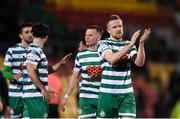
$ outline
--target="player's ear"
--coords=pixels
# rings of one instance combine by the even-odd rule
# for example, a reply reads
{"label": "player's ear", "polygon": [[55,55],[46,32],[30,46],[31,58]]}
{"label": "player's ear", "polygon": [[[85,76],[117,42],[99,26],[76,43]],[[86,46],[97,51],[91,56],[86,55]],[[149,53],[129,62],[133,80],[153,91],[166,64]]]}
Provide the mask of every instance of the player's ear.
{"label": "player's ear", "polygon": [[106,29],[108,33],[110,33],[108,24],[107,27],[107,29]]}
{"label": "player's ear", "polygon": [[19,33],[19,37],[22,39],[23,38],[21,33],[20,35]]}
{"label": "player's ear", "polygon": [[97,42],[98,41],[101,39],[101,35],[99,34],[97,38]]}

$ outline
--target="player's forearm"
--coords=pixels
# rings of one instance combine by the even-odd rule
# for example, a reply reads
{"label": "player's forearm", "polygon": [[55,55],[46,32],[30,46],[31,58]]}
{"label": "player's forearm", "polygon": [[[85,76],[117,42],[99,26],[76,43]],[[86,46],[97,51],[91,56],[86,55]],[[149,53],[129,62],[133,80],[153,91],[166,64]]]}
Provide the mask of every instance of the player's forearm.
{"label": "player's forearm", "polygon": [[132,46],[129,44],[122,49],[115,53],[113,53],[113,54],[110,58],[110,63],[113,64],[114,64],[119,61],[120,58],[128,52],[128,51]]}
{"label": "player's forearm", "polygon": [[74,88],[78,86],[76,85],[80,82],[79,81],[77,74],[73,74],[70,81],[66,95],[67,94],[69,96],[70,96]]}
{"label": "player's forearm", "polygon": [[62,64],[62,60],[57,63],[53,65],[49,65],[48,68],[48,74],[54,73],[55,72],[60,68]]}
{"label": "player's forearm", "polygon": [[144,65],[145,59],[145,54],[144,45],[139,45],[137,56],[135,62],[136,65],[140,67]]}
{"label": "player's forearm", "polygon": [[53,70],[56,71],[60,68],[62,64],[62,60],[60,61],[54,65],[52,67]]}
{"label": "player's forearm", "polygon": [[73,80],[75,79],[71,79],[70,82],[67,93],[65,93],[69,96],[70,96],[73,90],[77,85],[79,81],[76,80],[78,79]]}

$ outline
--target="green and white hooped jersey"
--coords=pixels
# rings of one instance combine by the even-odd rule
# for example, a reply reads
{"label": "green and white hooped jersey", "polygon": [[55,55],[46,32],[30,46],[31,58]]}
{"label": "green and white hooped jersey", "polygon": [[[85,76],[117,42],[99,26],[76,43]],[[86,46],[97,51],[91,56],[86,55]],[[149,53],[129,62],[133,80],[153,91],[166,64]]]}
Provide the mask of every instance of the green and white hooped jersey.
{"label": "green and white hooped jersey", "polygon": [[[17,74],[21,72],[20,70],[21,68],[21,63],[22,65],[25,60],[24,56],[25,58],[27,51],[27,50],[25,47],[24,49],[20,43],[17,43],[17,44],[9,48],[6,53],[4,63],[5,66],[11,67],[11,70],[12,74]],[[9,96],[12,97],[22,97],[22,85],[20,83],[10,82],[9,87]],[[18,80],[20,81],[23,79],[21,78]]]}
{"label": "green and white hooped jersey", "polygon": [[81,84],[79,97],[82,98],[98,98],[99,93],[99,89],[101,78],[102,69],[101,66],[101,60],[99,56],[97,51],[94,51],[90,49],[87,49],[83,51],[78,53],[75,60],[75,64],[74,71],[76,72],[80,72],[82,77],[82,84]]}
{"label": "green and white hooped jersey", "polygon": [[[113,67],[110,63],[105,60],[102,61],[104,61],[102,64],[103,69],[101,83],[100,92],[104,93],[117,94],[126,94],[133,93],[133,90],[131,78],[131,73],[130,66],[128,66],[125,68],[117,68]],[[123,40],[118,41],[110,40],[112,39],[108,38],[107,39],[99,41],[98,44],[98,51],[99,55],[103,58],[106,51],[112,50],[114,53],[124,48],[130,41],[122,39]],[[135,46],[134,46],[124,55],[126,56],[129,61],[133,55],[137,54],[137,50]]]}
{"label": "green and white hooped jersey", "polygon": [[[36,45],[35,44],[31,44],[29,48],[28,49],[27,54],[27,58],[25,64],[25,66],[28,62],[29,63],[37,65],[37,72],[38,76],[43,84],[44,84],[47,89],[48,79],[48,72],[47,68],[48,66],[48,62],[46,56],[41,48],[40,48]],[[22,80],[23,88],[23,96],[24,98],[35,97],[42,97],[42,95],[39,89],[33,84],[32,80],[28,75],[27,69],[25,69],[27,68],[23,69],[23,82]]]}

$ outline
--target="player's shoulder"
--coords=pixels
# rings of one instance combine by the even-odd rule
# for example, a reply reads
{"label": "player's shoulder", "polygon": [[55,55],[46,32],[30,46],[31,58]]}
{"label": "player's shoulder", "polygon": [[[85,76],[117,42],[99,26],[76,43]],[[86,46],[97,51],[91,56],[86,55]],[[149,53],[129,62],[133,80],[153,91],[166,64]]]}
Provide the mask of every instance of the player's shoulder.
{"label": "player's shoulder", "polygon": [[98,44],[101,43],[106,43],[108,39],[106,37],[105,39],[101,39],[98,43]]}
{"label": "player's shoulder", "polygon": [[78,52],[77,55],[78,56],[85,54],[88,52],[88,49],[84,49],[84,50]]}
{"label": "player's shoulder", "polygon": [[77,53],[77,56],[79,57],[83,56],[81,57],[88,57],[93,54],[93,55],[98,54],[98,51],[97,50],[93,50],[86,48],[88,49],[86,49],[82,51]]}
{"label": "player's shoulder", "polygon": [[42,49],[38,46],[34,44],[30,44],[28,48],[28,50],[32,50],[41,51]]}
{"label": "player's shoulder", "polygon": [[11,51],[16,50],[18,50],[16,49],[20,47],[20,43],[17,43],[13,45],[8,48],[8,51]]}
{"label": "player's shoulder", "polygon": [[28,48],[28,53],[39,54],[41,54],[42,50],[42,49],[38,47],[38,46],[34,44],[30,44]]}
{"label": "player's shoulder", "polygon": [[8,48],[14,48],[22,46],[19,44],[21,43],[17,43],[13,45]]}
{"label": "player's shoulder", "polygon": [[127,43],[131,42],[127,39],[123,38],[122,41],[122,42]]}

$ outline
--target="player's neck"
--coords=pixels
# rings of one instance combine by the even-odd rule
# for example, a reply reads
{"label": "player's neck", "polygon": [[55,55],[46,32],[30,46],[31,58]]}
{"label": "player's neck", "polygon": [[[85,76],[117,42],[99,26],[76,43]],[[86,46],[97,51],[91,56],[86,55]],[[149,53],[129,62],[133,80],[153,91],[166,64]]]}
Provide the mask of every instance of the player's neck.
{"label": "player's neck", "polygon": [[45,47],[44,46],[44,39],[38,38],[34,38],[33,40],[33,44],[34,44],[40,47],[41,48]]}
{"label": "player's neck", "polygon": [[122,39],[123,38],[117,39],[113,37],[111,36],[110,35],[110,39],[116,41],[121,41]]}
{"label": "player's neck", "polygon": [[30,44],[22,40],[21,45],[23,48],[27,48],[29,45]]}
{"label": "player's neck", "polygon": [[95,50],[93,51],[97,50],[97,45],[91,45],[93,46],[89,46],[88,49]]}

